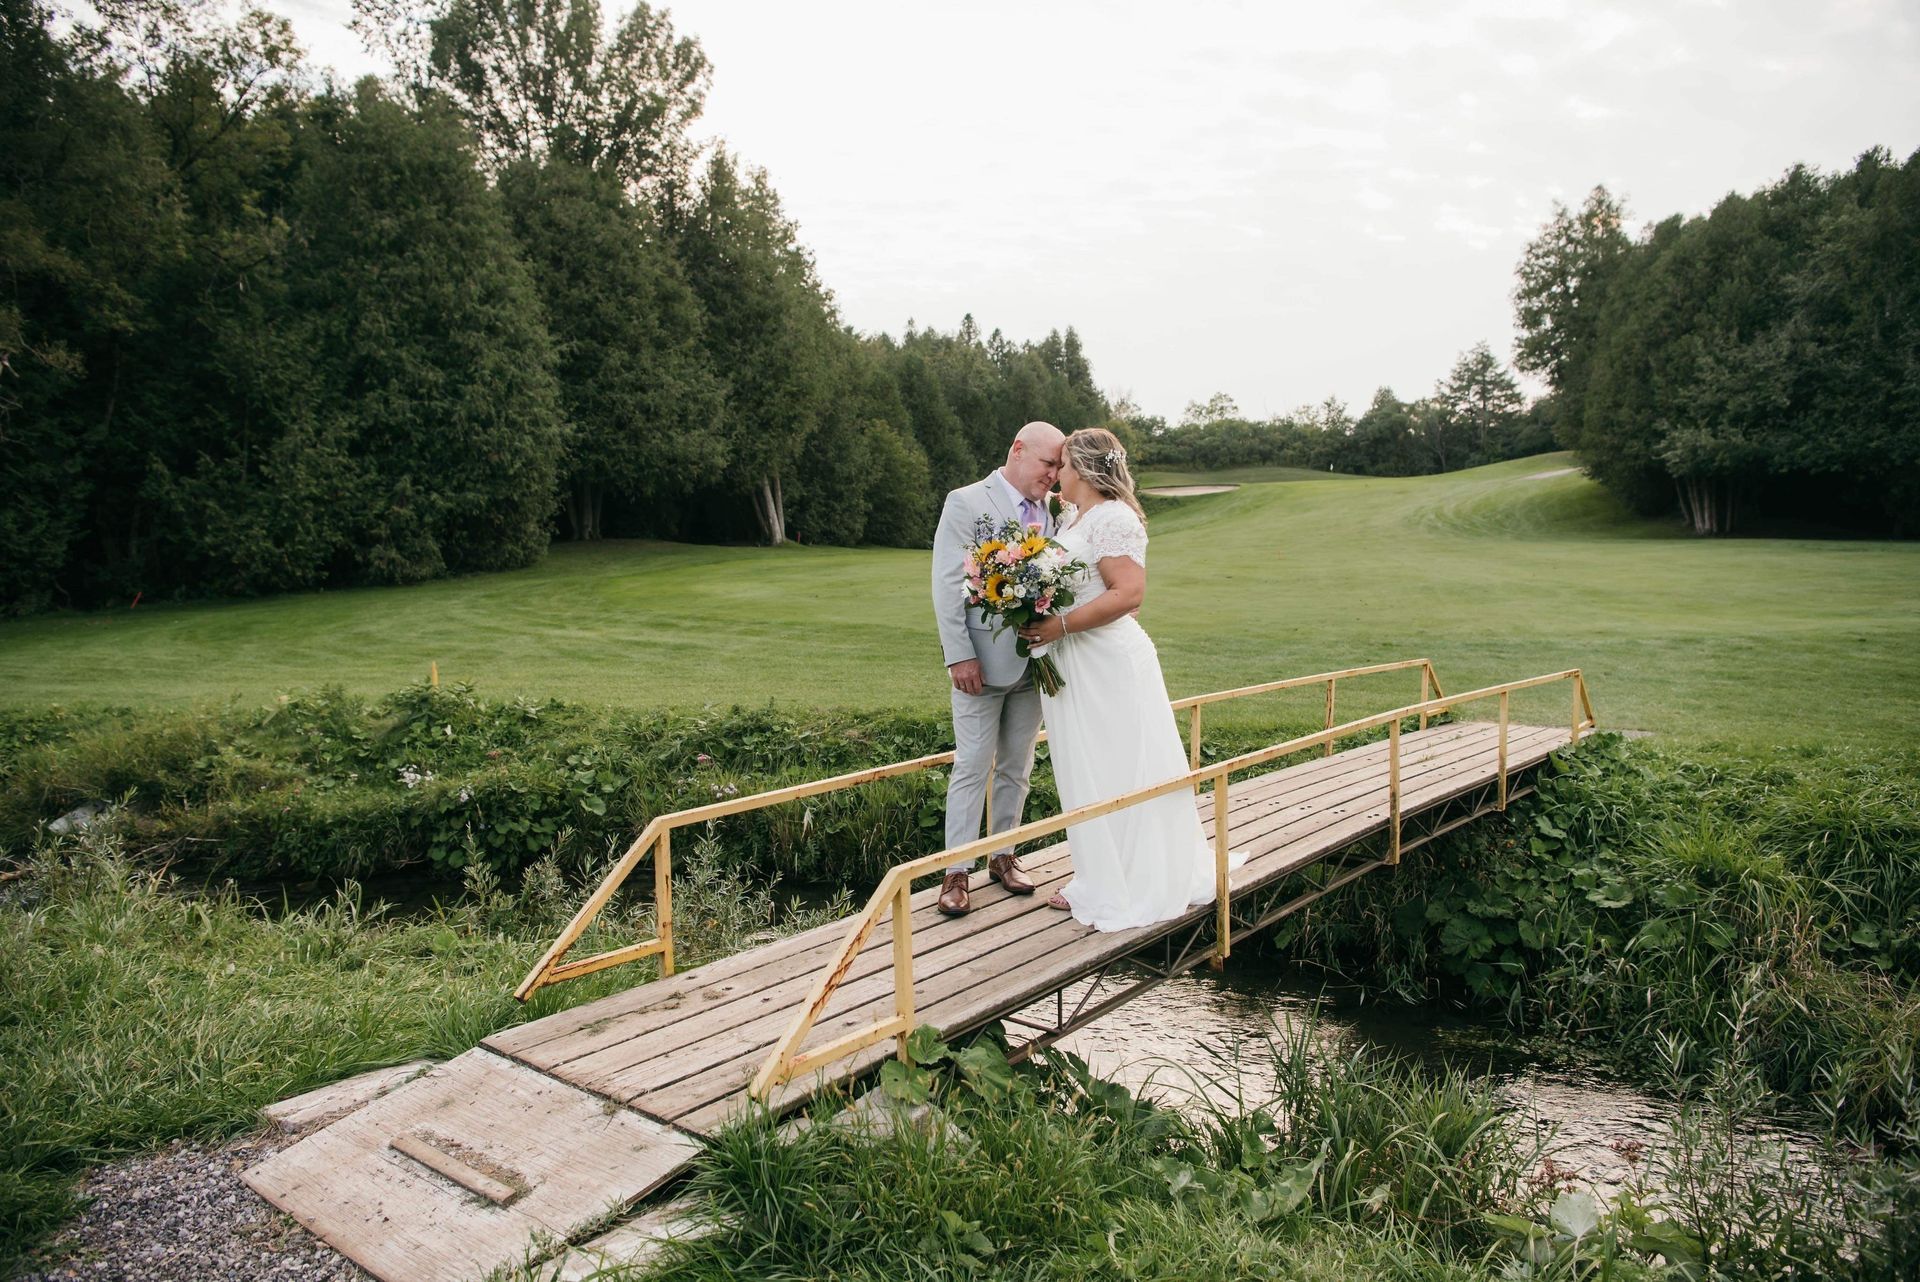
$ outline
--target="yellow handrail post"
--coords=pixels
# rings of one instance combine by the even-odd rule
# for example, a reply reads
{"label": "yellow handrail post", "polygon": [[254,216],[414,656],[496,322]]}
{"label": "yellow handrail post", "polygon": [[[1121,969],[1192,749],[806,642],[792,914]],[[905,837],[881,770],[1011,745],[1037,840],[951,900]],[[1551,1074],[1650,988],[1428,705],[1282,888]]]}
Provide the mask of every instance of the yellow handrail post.
{"label": "yellow handrail post", "polygon": [[893,960],[896,1015],[901,1027],[896,1039],[898,1059],[911,1063],[907,1039],[914,1026],[915,1013],[911,929],[911,885],[909,880],[902,878],[895,893],[893,905]]}
{"label": "yellow handrail post", "polygon": [[1388,865],[1399,865],[1401,849],[1400,728],[1400,719],[1396,717],[1390,722],[1390,766],[1389,791],[1391,832],[1389,857],[1387,861]]}
{"label": "yellow handrail post", "polygon": [[655,902],[656,936],[662,942],[660,973],[663,978],[674,974],[671,856],[670,843],[671,827],[662,829],[655,851]]}
{"label": "yellow handrail post", "polygon": [[[1336,696],[1335,692],[1336,678],[1329,678],[1326,683],[1325,704],[1325,729],[1330,731],[1334,726]],[[1324,756],[1331,757],[1334,751],[1333,741],[1329,738],[1324,745]]]}
{"label": "yellow handrail post", "polygon": [[1210,964],[1216,969],[1221,969],[1231,950],[1229,868],[1229,836],[1228,775],[1223,772],[1213,780],[1214,855],[1216,878],[1216,948]]}
{"label": "yellow handrail post", "polygon": [[1201,762],[1201,738],[1203,705],[1196,703],[1190,709],[1190,752],[1189,757],[1190,769],[1197,769]]}
{"label": "yellow handrail post", "polygon": [[1508,774],[1509,692],[1503,690],[1500,695],[1500,715],[1498,749],[1498,769],[1499,773],[1498,796],[1498,810],[1505,811],[1508,803]]}
{"label": "yellow handrail post", "polygon": [[[801,1045],[875,926],[879,907],[896,898],[903,883],[910,888],[911,875],[902,875],[899,864],[884,877],[861,913],[856,914],[832,965],[817,978],[807,1001],[781,1039],[777,1041],[747,1089],[751,1097],[765,1101],[774,1086],[789,1080],[803,1061],[818,1064],[829,1063],[895,1031],[889,1023],[847,1037],[802,1057]],[[899,945],[896,939],[896,986],[898,982]]]}
{"label": "yellow handrail post", "polygon": [[1577,676],[1570,684],[1571,707],[1570,716],[1570,747],[1578,743],[1582,726],[1580,680]]}
{"label": "yellow handrail post", "polygon": [[[1429,699],[1429,677],[1430,667],[1423,662],[1420,674],[1420,689],[1418,703],[1425,704]],[[1418,728],[1423,731],[1428,728],[1428,714],[1424,711],[1420,714]]]}

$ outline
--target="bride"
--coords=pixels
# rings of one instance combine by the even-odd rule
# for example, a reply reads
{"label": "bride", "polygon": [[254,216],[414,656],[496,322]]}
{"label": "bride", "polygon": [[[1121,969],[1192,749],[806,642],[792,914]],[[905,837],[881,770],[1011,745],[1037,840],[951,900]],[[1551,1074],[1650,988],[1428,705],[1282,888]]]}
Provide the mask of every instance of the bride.
{"label": "bride", "polygon": [[[1123,448],[1113,433],[1092,427],[1067,436],[1059,478],[1061,497],[1077,509],[1057,540],[1090,568],[1072,584],[1076,602],[1065,612],[1021,630],[1031,644],[1049,644],[1065,684],[1056,696],[1043,696],[1043,711],[1061,805],[1069,811],[1187,773],[1189,763],[1176,727],[1155,646],[1134,617],[1145,594],[1147,534]],[[1100,931],[1116,931],[1165,921],[1216,895],[1216,874],[1211,846],[1204,837],[1191,792],[1179,791],[1068,827],[1074,877],[1049,903]]]}

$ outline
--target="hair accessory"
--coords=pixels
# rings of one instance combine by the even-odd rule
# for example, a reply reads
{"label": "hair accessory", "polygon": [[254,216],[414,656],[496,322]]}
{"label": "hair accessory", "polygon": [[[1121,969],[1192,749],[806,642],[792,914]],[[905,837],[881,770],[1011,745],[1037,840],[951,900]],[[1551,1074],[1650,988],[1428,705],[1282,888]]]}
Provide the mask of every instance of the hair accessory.
{"label": "hair accessory", "polygon": [[1103,456],[1105,462],[1110,465],[1123,460],[1126,458],[1125,452],[1117,448],[1110,448]]}

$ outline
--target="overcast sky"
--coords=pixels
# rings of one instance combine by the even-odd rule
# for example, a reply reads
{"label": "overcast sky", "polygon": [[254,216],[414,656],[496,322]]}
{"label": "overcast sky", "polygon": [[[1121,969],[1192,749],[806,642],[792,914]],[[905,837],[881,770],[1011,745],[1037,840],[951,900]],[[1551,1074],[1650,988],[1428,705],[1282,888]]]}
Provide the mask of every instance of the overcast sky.
{"label": "overcast sky", "polygon": [[[1383,383],[1409,399],[1427,393],[1462,351],[1481,339],[1510,356],[1512,267],[1557,198],[1575,204],[1598,182],[1625,199],[1636,223],[1705,210],[1729,190],[1750,191],[1799,161],[1834,171],[1874,144],[1905,158],[1920,142],[1920,0],[1843,0],[1833,3],[1512,0],[1469,3],[1063,3],[684,0],[669,7],[677,32],[698,38],[715,69],[701,135],[722,137],[743,160],[766,168],[850,325],[898,334],[909,319],[950,332],[965,313],[1019,341],[1075,325],[1103,389],[1175,420],[1187,403],[1224,390],[1256,417],[1337,395],[1358,410]],[[314,60],[351,76],[377,68],[346,29],[349,0],[264,0],[291,18]]]}

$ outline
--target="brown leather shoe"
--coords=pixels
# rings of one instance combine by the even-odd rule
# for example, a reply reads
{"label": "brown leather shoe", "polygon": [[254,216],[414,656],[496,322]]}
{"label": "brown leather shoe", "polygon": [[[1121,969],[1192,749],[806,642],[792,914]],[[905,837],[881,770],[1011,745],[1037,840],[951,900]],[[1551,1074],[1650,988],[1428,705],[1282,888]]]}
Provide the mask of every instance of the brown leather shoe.
{"label": "brown leather shoe", "polygon": [[1000,882],[1011,894],[1026,895],[1034,893],[1035,886],[1019,866],[1015,857],[1010,854],[991,856],[987,862],[991,879]]}
{"label": "brown leather shoe", "polygon": [[970,911],[969,884],[969,874],[962,872],[951,872],[944,877],[937,903],[939,911],[948,916],[963,916]]}

